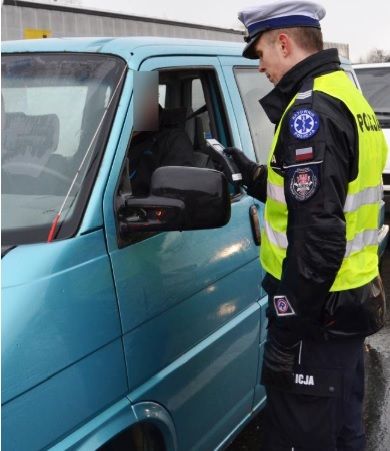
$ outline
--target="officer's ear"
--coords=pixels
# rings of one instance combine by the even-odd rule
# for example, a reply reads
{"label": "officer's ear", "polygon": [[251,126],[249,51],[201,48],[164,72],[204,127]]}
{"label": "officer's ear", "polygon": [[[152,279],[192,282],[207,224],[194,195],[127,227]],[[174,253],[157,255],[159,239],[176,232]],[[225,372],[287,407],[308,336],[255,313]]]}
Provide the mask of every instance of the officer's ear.
{"label": "officer's ear", "polygon": [[277,43],[280,49],[281,53],[284,57],[288,57],[291,53],[293,44],[291,39],[289,35],[283,32],[282,32],[278,34]]}

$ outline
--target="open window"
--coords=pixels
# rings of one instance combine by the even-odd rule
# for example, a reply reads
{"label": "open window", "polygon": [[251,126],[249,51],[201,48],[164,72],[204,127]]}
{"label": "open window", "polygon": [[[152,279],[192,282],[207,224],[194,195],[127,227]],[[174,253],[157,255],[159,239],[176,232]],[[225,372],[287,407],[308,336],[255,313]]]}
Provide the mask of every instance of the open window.
{"label": "open window", "polygon": [[[148,197],[152,173],[160,166],[191,166],[221,170],[217,162],[213,161],[205,141],[206,138],[213,138],[218,140],[226,147],[231,145],[231,135],[217,77],[215,71],[209,68],[191,68],[160,70],[158,80],[158,97],[160,113],[159,122],[159,130],[146,132],[139,132],[133,131],[127,150],[127,155],[119,187],[118,198],[121,192],[130,192],[135,197]],[[230,186],[231,196],[237,195],[237,188]],[[146,237],[141,231],[135,239],[137,241]]]}
{"label": "open window", "polygon": [[214,138],[221,142],[225,147],[231,145],[230,129],[229,128],[217,78],[214,69],[192,69],[180,69],[159,71],[159,83],[160,89],[165,85],[165,110],[167,115],[176,116],[176,125],[174,119],[171,124],[184,129],[192,143],[196,166],[212,167],[212,162],[208,161],[205,138]]}

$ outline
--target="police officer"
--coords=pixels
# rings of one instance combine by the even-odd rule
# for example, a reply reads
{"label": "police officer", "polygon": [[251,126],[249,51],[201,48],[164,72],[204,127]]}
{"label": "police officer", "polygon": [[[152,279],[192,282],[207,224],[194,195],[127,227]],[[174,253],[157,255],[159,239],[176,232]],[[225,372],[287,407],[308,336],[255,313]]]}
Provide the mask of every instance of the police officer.
{"label": "police officer", "polygon": [[386,159],[387,149],[384,137],[373,110],[342,69],[336,49],[324,50],[319,21],[326,15],[322,5],[307,1],[278,1],[243,10],[238,16],[247,29],[246,45],[243,54],[247,58],[260,59],[259,69],[274,85],[274,89],[260,101],[269,118],[277,126],[267,166],[261,166],[247,159],[239,149],[227,149],[240,168],[249,194],[266,202],[260,259],[266,274],[262,284],[269,296],[267,340],[265,344],[262,377],[267,392],[265,451],[300,450],[320,451],[363,450],[365,445],[362,411],[364,387],[363,344],[365,336],[374,333],[383,326],[384,294],[378,271],[378,239],[377,230],[381,196],[381,175]]}

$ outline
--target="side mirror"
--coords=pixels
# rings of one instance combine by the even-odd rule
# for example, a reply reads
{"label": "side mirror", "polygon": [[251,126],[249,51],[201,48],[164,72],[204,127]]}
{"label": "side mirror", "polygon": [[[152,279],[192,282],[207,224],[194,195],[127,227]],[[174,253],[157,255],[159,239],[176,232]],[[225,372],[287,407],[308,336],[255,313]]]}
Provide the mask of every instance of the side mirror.
{"label": "side mirror", "polygon": [[178,231],[216,228],[227,224],[230,218],[231,207],[227,180],[223,173],[210,169],[176,166],[159,167],[152,175],[150,196],[142,198],[137,198],[127,195],[122,197],[118,210],[120,234],[123,238],[130,232],[167,231]]}

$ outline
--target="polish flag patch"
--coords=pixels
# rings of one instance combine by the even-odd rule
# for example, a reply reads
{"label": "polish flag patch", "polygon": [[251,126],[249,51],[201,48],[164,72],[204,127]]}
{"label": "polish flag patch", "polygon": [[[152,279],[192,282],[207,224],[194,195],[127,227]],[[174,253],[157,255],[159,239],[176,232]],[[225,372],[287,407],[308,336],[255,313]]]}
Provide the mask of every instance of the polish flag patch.
{"label": "polish flag patch", "polygon": [[313,148],[311,147],[307,147],[305,148],[296,149],[295,152],[295,162],[304,161],[312,160],[314,156]]}

